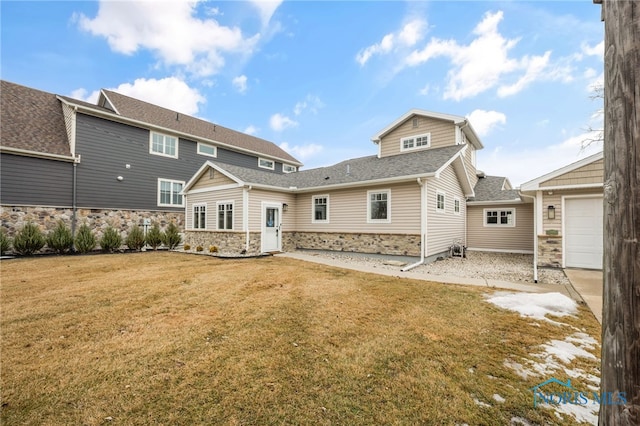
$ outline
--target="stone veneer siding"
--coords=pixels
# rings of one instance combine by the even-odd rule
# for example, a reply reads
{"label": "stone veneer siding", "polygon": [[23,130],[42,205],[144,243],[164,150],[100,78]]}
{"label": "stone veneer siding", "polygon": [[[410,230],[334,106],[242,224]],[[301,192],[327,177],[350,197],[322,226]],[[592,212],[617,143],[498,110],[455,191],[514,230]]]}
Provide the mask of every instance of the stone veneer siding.
{"label": "stone veneer siding", "polygon": [[545,235],[543,236],[538,236],[538,266],[543,267],[547,267],[562,268],[562,236]]}
{"label": "stone veneer siding", "polygon": [[[162,230],[173,220],[181,231],[184,227],[184,212],[120,210],[100,209],[84,209],[78,208],[76,212],[76,229],[84,223],[88,224],[95,233],[98,240],[102,237],[102,231],[110,225],[119,230],[124,239],[134,225],[143,225],[143,219],[151,219],[152,223],[157,222]],[[19,206],[1,206],[0,211],[1,226],[7,231],[7,235],[11,237],[28,222],[32,222],[38,224],[43,232],[47,233],[55,227],[60,219],[70,228],[74,211],[70,208]]]}
{"label": "stone veneer siding", "polygon": [[[245,249],[246,241],[246,232],[231,232],[209,231],[203,230],[201,231],[185,231],[184,244],[190,245],[190,250],[195,250],[199,246],[203,247],[203,251],[208,252],[211,246],[216,246],[221,254],[238,254]],[[249,248],[246,254],[256,254],[260,253],[261,245],[261,232],[250,232],[250,237]]]}
{"label": "stone veneer siding", "polygon": [[421,240],[420,235],[388,234],[356,233],[301,232],[291,232],[292,243],[295,243],[295,247],[301,249],[309,249],[339,251],[397,255],[420,256],[420,250]]}

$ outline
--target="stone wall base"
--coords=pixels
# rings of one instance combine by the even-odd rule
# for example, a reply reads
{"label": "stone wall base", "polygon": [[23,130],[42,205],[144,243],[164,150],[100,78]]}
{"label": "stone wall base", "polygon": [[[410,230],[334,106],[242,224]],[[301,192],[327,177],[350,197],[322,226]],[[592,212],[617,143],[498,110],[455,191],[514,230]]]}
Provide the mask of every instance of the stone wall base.
{"label": "stone wall base", "polygon": [[539,267],[544,267],[561,268],[563,259],[562,246],[562,236],[545,235],[543,236],[538,236],[538,258],[537,263]]}
{"label": "stone wall base", "polygon": [[[246,232],[232,232],[208,231],[204,230],[202,231],[185,231],[184,238],[184,244],[188,244],[191,250],[196,250],[198,246],[202,247],[204,252],[208,252],[210,247],[214,246],[218,248],[218,252],[224,254],[240,254],[246,247]],[[249,237],[250,238],[249,247],[246,254],[256,254],[260,253],[261,247],[261,232],[250,232]]]}
{"label": "stone wall base", "polygon": [[[85,223],[93,230],[97,238],[101,238],[103,230],[110,225],[119,230],[124,239],[134,225],[143,225],[143,219],[150,219],[152,223],[158,223],[162,231],[171,222],[175,222],[181,231],[184,227],[184,212],[147,211],[100,209],[76,209],[76,228]],[[73,212],[72,208],[19,206],[0,206],[0,213],[1,226],[7,231],[7,235],[11,237],[29,221],[38,224],[42,231],[46,233],[55,228],[60,219],[71,229],[72,225]]]}
{"label": "stone wall base", "polygon": [[413,256],[420,256],[420,251],[421,239],[420,235],[386,234],[354,233],[298,232],[291,232],[291,244],[300,249],[323,250],[353,252]]}

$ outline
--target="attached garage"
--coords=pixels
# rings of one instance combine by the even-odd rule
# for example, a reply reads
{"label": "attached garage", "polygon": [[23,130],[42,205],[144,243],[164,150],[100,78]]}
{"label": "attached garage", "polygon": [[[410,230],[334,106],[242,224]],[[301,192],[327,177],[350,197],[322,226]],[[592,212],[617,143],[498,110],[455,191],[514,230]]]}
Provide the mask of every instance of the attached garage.
{"label": "attached garage", "polygon": [[599,197],[577,198],[564,197],[564,216],[563,220],[564,228],[564,251],[565,257],[564,261],[565,267],[571,267],[595,269],[602,269],[603,253],[603,198]]}

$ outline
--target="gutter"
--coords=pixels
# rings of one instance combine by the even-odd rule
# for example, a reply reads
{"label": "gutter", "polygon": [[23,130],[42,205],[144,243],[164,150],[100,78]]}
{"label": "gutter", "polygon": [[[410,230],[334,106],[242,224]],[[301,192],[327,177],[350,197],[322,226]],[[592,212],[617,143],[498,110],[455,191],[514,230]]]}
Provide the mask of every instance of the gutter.
{"label": "gutter", "polygon": [[531,198],[533,201],[533,211],[534,215],[533,219],[534,225],[534,250],[533,263],[534,279],[534,283],[538,283],[538,269],[537,265],[538,259],[538,235],[537,231],[538,227],[538,221],[536,220],[537,216],[536,214],[537,208],[537,197],[535,196],[527,195],[520,192],[519,193],[520,196]]}
{"label": "gutter", "polygon": [[401,269],[402,273],[408,271],[418,266],[423,264],[425,262],[426,242],[426,199],[425,195],[426,189],[426,181],[423,182],[421,178],[418,176],[417,181],[420,187],[421,209],[421,256],[419,261],[413,264],[407,266]]}

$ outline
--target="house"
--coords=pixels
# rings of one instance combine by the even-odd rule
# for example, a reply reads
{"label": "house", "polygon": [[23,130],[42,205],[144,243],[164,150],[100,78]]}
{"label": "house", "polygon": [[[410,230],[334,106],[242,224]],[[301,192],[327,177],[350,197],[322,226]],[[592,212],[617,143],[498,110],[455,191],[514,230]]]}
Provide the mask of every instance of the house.
{"label": "house", "polygon": [[0,105],[2,126],[0,156],[0,198],[2,226],[11,234],[27,220],[36,221],[49,230],[59,218],[75,229],[76,224],[87,223],[96,230],[110,224],[127,232],[132,225],[155,221],[163,225],[173,220],[183,227],[185,206],[182,190],[185,183],[210,158],[221,164],[240,166],[247,169],[258,169],[276,175],[296,170],[303,164],[271,142],[107,90],[101,90],[97,105],[41,91],[1,80]]}
{"label": "house", "polygon": [[603,253],[603,186],[604,172],[603,153],[600,152],[568,165],[525,183],[521,187],[521,193],[534,199],[535,244],[536,266],[545,267],[602,269]]}
{"label": "house", "polygon": [[[532,202],[522,200],[505,179],[496,187],[497,178],[488,178],[476,170],[476,150],[484,148],[468,120],[463,117],[414,109],[403,115],[372,137],[378,151],[376,155],[346,160],[332,166],[278,175],[234,165],[226,165],[214,160],[208,161],[186,184],[183,192],[186,199],[185,240],[193,246],[216,246],[233,251],[266,252],[301,248],[419,256],[423,260],[444,255],[455,240],[467,244],[468,236],[482,249],[501,251],[533,252]],[[469,208],[481,216],[469,227]],[[484,238],[494,238],[487,247],[483,242]]]}

